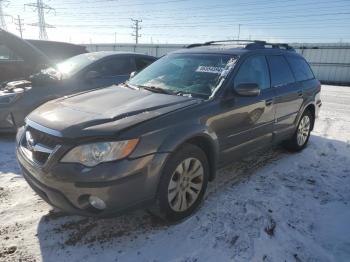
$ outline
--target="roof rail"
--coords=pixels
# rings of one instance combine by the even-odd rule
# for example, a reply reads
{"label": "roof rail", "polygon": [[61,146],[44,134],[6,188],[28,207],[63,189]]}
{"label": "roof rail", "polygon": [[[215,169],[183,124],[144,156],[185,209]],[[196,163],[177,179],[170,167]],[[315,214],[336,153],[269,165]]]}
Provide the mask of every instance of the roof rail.
{"label": "roof rail", "polygon": [[206,46],[221,43],[237,43],[242,42],[242,46],[243,45],[244,45],[243,43],[265,43],[265,41],[253,40],[219,40],[215,41],[210,41],[202,43],[197,43],[191,44],[186,46],[186,48],[190,48],[202,46]]}
{"label": "roof rail", "polygon": [[291,51],[295,51],[293,47],[292,47],[286,43],[269,43],[265,41],[259,40],[220,40],[216,41],[212,41],[201,43],[189,44],[191,45],[186,46],[186,48],[192,48],[202,46],[208,46],[223,43],[237,43],[240,45],[245,45],[245,47],[243,48],[254,50],[254,49],[273,48],[283,49]]}
{"label": "roof rail", "polygon": [[246,48],[249,49],[254,49],[269,48],[273,48],[282,49],[290,51],[295,51],[294,48],[286,43],[270,43],[266,42],[264,43],[253,43],[246,45],[245,49]]}

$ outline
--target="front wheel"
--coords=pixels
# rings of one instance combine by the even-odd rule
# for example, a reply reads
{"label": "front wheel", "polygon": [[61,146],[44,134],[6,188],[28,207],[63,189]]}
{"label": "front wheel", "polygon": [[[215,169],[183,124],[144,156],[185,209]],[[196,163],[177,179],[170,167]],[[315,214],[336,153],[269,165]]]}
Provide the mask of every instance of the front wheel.
{"label": "front wheel", "polygon": [[155,213],[165,219],[171,221],[178,221],[192,214],[202,201],[207,186],[209,174],[209,166],[207,158],[204,152],[197,146],[190,144],[186,144],[171,155],[164,167],[160,181],[157,197],[156,206],[153,213]]}
{"label": "front wheel", "polygon": [[306,110],[299,121],[297,128],[292,138],[285,143],[286,148],[292,151],[300,151],[305,148],[309,140],[312,126],[313,124],[314,118],[310,111]]}

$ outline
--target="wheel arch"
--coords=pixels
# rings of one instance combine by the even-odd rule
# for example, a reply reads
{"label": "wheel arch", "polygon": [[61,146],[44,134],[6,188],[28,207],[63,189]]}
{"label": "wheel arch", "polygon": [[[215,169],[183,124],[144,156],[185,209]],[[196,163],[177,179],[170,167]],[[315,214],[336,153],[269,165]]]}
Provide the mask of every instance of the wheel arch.
{"label": "wheel arch", "polygon": [[310,103],[304,104],[306,105],[302,107],[302,110],[300,110],[298,115],[295,121],[295,128],[296,128],[302,116],[306,110],[310,111],[313,117],[312,125],[311,127],[311,131],[312,131],[314,127],[314,123],[316,118],[316,107],[314,103],[312,102],[308,102]]}
{"label": "wheel arch", "polygon": [[185,140],[183,144],[187,143],[195,145],[202,149],[202,150],[205,154],[207,157],[209,165],[210,170],[209,181],[213,181],[215,178],[217,165],[218,151],[214,143],[211,138],[206,135],[201,134],[203,135],[197,135]]}
{"label": "wheel arch", "polygon": [[216,134],[207,130],[200,126],[194,127],[193,126],[187,131],[185,127],[182,131],[180,135],[178,132],[176,136],[170,136],[166,139],[167,143],[163,144],[162,149],[164,151],[170,152],[174,152],[178,150],[182,146],[187,143],[192,144],[199,147],[204,152],[207,157],[210,169],[210,174],[209,181],[215,180],[217,164],[218,160],[219,148],[218,142]]}
{"label": "wheel arch", "polygon": [[314,124],[316,116],[315,113],[316,115],[316,109],[315,105],[311,103],[312,104],[308,104],[305,108],[303,112],[303,113],[308,110],[308,111],[312,114],[313,120],[311,124],[311,131],[313,130],[314,126]]}

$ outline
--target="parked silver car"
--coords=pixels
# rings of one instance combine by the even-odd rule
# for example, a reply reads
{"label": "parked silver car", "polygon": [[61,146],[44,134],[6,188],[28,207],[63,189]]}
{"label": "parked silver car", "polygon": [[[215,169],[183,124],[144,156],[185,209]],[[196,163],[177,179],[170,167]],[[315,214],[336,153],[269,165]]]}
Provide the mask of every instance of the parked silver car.
{"label": "parked silver car", "polygon": [[17,128],[23,125],[25,117],[33,110],[42,104],[53,99],[72,94],[109,86],[121,83],[127,80],[132,72],[141,70],[157,59],[154,57],[141,54],[110,51],[112,52],[97,52],[81,54],[68,59],[49,68],[45,69],[25,80],[10,82],[0,89],[0,132],[15,132]]}

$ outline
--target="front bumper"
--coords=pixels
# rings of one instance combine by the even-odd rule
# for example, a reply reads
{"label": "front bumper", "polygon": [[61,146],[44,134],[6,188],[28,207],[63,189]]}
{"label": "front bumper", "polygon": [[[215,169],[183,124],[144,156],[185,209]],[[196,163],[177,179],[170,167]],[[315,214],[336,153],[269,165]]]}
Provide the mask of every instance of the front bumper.
{"label": "front bumper", "polygon": [[[164,162],[167,157],[167,153],[149,155],[135,159],[126,159],[114,162],[100,164],[92,168],[88,168],[79,164],[59,163],[60,154],[51,158],[46,165],[41,166],[29,159],[18,143],[16,153],[19,164],[23,172],[23,176],[36,193],[51,205],[72,214],[76,214],[86,216],[91,216],[104,217],[113,216],[128,210],[146,206],[154,201],[159,179],[159,175]],[[102,210],[92,207],[88,200],[89,196],[94,196],[103,200],[106,204],[106,208]]]}

